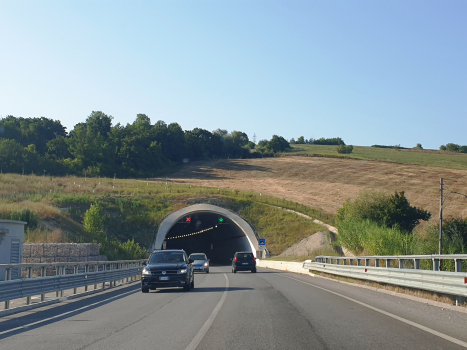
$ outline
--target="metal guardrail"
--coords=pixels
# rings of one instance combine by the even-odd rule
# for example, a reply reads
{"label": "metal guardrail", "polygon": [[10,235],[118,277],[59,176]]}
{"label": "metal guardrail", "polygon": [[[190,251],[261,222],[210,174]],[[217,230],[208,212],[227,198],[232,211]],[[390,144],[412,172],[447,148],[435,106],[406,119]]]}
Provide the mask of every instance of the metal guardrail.
{"label": "metal guardrail", "polygon": [[[467,273],[461,271],[461,261],[467,259],[467,254],[458,254],[454,255],[416,255],[394,256],[373,256],[351,257],[321,256],[316,257],[315,261],[307,260],[301,266],[305,269],[323,272],[336,275],[378,282],[448,294],[460,297],[467,297]],[[455,264],[455,272],[445,271],[440,271],[440,260],[454,260]],[[420,269],[420,260],[433,260],[433,270],[426,270]],[[408,260],[413,260],[414,268],[408,269],[404,267],[404,262]],[[391,267],[391,261],[398,261],[398,268]],[[385,261],[385,267],[381,267],[379,263],[381,260]],[[456,298],[457,301],[463,301],[459,298]],[[372,261],[374,266],[369,266]]]}
{"label": "metal guardrail", "polygon": [[[0,301],[5,301],[5,309],[9,309],[10,305],[10,300],[26,297],[26,303],[28,306],[31,302],[31,297],[35,295],[41,295],[41,301],[45,301],[45,293],[56,292],[57,297],[63,296],[64,290],[73,289],[73,293],[77,294],[77,288],[84,286],[86,292],[89,285],[94,285],[94,289],[97,289],[97,284],[103,283],[102,288],[105,288],[105,283],[110,281],[110,286],[115,286],[117,281],[125,279],[134,281],[141,272],[144,260],[124,260],[122,261],[117,261],[50,263],[0,264],[0,269],[6,270],[5,281],[0,281]],[[13,270],[26,271],[26,277],[11,279]],[[40,277],[34,277],[33,271],[40,270]],[[47,276],[47,271],[55,275]]]}

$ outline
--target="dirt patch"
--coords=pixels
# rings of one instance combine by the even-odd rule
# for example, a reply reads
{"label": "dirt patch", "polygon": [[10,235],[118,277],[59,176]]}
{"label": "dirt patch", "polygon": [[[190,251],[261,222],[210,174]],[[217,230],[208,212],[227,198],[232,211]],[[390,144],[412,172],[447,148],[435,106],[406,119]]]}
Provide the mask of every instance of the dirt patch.
{"label": "dirt patch", "polygon": [[[366,161],[346,159],[297,157],[250,159],[240,160],[222,160],[202,162],[194,162],[168,177],[156,180],[228,189],[233,189],[267,194],[299,203],[331,213],[336,213],[346,198],[355,198],[362,189],[371,188],[390,191],[404,191],[411,204],[430,211],[434,218],[438,216],[439,206],[439,179],[444,178],[446,194],[452,191],[467,194],[467,170],[458,170],[412,165],[405,165],[374,161]],[[461,215],[467,217],[467,198],[452,193],[446,201],[444,207],[445,217]]]}
{"label": "dirt patch", "polygon": [[321,231],[313,234],[290,247],[280,254],[279,257],[290,256],[308,256],[315,251],[327,248],[328,249],[333,250],[329,240],[327,233]]}

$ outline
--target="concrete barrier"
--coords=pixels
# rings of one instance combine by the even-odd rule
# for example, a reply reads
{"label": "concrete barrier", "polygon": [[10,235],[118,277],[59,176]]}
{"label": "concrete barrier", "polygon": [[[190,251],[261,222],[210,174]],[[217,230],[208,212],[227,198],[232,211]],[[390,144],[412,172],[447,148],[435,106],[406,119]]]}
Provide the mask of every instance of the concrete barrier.
{"label": "concrete barrier", "polygon": [[298,273],[305,274],[309,274],[308,270],[303,268],[303,262],[278,261],[267,260],[261,259],[262,260],[257,260],[257,267],[269,268],[274,269],[293,272]]}

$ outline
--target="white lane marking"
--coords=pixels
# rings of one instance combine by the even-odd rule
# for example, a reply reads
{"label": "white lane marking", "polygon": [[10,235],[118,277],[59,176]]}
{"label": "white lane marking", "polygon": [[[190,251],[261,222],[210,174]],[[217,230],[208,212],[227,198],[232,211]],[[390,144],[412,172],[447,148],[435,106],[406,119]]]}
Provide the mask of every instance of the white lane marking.
{"label": "white lane marking", "polygon": [[395,319],[427,332],[449,341],[465,348],[467,348],[467,343],[463,341],[445,334],[432,329],[409,320],[388,312],[377,308],[370,305],[349,297],[322,287],[317,286],[282,274],[279,275],[299,282],[322,290],[338,296],[358,304],[380,313]]}
{"label": "white lane marking", "polygon": [[220,300],[207,320],[196,335],[188,345],[185,350],[195,350],[204,337],[208,331],[217,315],[223,304],[226,298],[229,286],[229,282],[228,278],[224,272],[225,281],[226,279],[226,284],[225,289],[222,296]]}
{"label": "white lane marking", "polygon": [[72,313],[89,308],[96,305],[104,303],[123,296],[127,294],[135,293],[135,291],[128,291],[130,292],[123,293],[113,297],[90,304],[80,308],[69,311],[64,313],[34,322],[18,327],[14,328],[1,332],[0,333],[0,337],[1,335],[21,330],[27,330],[32,326],[47,322],[54,319],[59,318]]}

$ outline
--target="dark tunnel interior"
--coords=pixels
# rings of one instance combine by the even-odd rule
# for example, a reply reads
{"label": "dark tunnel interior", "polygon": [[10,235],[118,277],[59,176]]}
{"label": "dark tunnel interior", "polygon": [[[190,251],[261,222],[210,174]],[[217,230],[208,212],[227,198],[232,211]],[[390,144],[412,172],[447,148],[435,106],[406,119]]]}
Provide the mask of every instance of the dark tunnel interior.
{"label": "dark tunnel interior", "polygon": [[229,219],[216,213],[209,212],[191,213],[179,219],[168,232],[166,236],[166,249],[184,249],[188,254],[201,252],[206,254],[211,263],[223,265],[231,263],[231,259],[236,251],[251,251],[251,247],[247,238],[243,231],[233,222]]}

